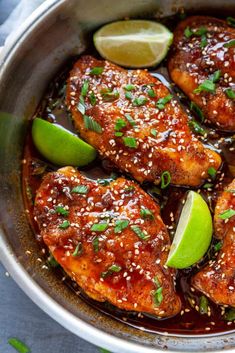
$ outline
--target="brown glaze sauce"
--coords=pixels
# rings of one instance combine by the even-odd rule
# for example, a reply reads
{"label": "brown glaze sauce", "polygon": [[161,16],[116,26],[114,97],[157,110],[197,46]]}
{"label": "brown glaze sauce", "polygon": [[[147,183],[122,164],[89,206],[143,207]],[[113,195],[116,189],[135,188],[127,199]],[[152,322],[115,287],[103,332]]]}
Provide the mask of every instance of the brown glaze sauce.
{"label": "brown glaze sauce", "polygon": [[[176,290],[182,301],[182,312],[174,317],[160,320],[150,316],[122,311],[108,303],[100,303],[91,299],[81,291],[77,284],[70,279],[60,267],[54,268],[55,274],[88,303],[102,312],[139,329],[155,332],[166,332],[174,334],[211,334],[235,329],[235,323],[226,321],[221,314],[222,308],[209,301],[211,316],[199,314],[199,303],[201,294],[193,289],[190,284],[190,279],[207,260],[215,255],[214,244],[218,242],[214,238],[210,248],[204,259],[198,264],[187,269],[178,271],[176,283]],[[33,218],[33,201],[44,174],[58,168],[47,161],[38,153],[33,144],[31,134],[31,122],[25,144],[23,171],[23,191],[26,209],[28,213],[30,223],[44,255],[44,262],[46,262],[49,255],[40,236],[38,227]],[[223,165],[215,181],[209,179],[207,183],[214,184],[208,189],[197,189],[208,201],[212,214],[218,195],[234,176],[235,165],[231,167],[235,162],[235,152],[230,150],[235,144],[233,134],[222,133],[206,126],[202,126],[207,130],[208,135],[206,139],[199,136],[203,143],[219,151],[223,159]],[[64,101],[66,79],[71,68],[77,58],[72,58],[50,84],[34,116],[41,117],[51,122],[56,122],[71,131],[75,132],[72,120],[66,109]],[[154,187],[155,192],[150,191],[154,186],[148,184],[141,186],[150,193],[161,206],[162,210],[162,219],[167,226],[170,236],[173,237],[181,209],[187,192],[187,188],[170,186],[164,191]],[[95,179],[109,176],[112,172],[119,173],[108,161],[97,158],[95,162],[84,168],[79,169],[88,176]],[[165,61],[155,69],[150,71],[166,84],[178,97],[181,104],[187,111],[189,115],[194,116],[188,109],[189,101],[170,81],[166,67]],[[91,54],[96,57],[100,57],[92,46],[85,54]],[[175,18],[167,21],[168,27],[172,28],[171,24],[177,22]]]}

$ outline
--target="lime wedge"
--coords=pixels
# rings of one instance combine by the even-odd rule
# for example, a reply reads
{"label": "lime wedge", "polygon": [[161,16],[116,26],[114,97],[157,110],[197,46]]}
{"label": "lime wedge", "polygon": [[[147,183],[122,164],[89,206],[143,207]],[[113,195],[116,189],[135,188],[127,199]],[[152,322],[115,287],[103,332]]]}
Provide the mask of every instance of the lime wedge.
{"label": "lime wedge", "polygon": [[142,20],[129,20],[127,21],[119,21],[105,25],[94,34],[94,45],[101,56],[115,63],[123,66],[136,68],[153,66],[161,62],[164,58],[173,39],[173,34],[163,25],[157,22]]}
{"label": "lime wedge", "polygon": [[58,125],[50,123],[47,121],[39,118],[35,118],[33,122],[32,129],[32,135],[33,141],[36,147],[41,154],[47,159],[51,162],[59,166],[82,166],[86,165],[94,160],[96,156],[96,150],[91,146],[69,131]]}
{"label": "lime wedge", "polygon": [[197,193],[191,190],[188,194],[186,201],[181,213],[176,231],[166,264],[167,266],[180,269],[189,267],[201,259],[207,251],[211,241],[213,230],[212,219],[210,211],[204,199]]}

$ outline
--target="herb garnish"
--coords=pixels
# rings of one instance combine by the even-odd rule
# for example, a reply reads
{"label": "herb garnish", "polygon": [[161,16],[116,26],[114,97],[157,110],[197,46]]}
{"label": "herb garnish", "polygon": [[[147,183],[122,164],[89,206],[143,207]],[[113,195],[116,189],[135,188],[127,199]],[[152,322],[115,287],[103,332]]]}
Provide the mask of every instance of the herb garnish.
{"label": "herb garnish", "polygon": [[123,135],[123,133],[121,132],[115,132],[115,136],[118,137],[124,136]]}
{"label": "herb garnish", "polygon": [[164,189],[170,184],[171,180],[171,175],[169,171],[164,171],[161,175],[161,189]]}
{"label": "herb garnish", "polygon": [[108,224],[105,222],[101,223],[96,223],[92,225],[91,230],[92,231],[96,232],[100,232],[104,231],[108,228]]}
{"label": "herb garnish", "polygon": [[170,94],[164,97],[159,99],[156,103],[156,107],[161,110],[163,110],[164,109],[166,104],[174,97],[172,96],[174,95]]}
{"label": "herb garnish", "polygon": [[206,133],[206,132],[202,126],[197,122],[195,120],[191,119],[188,124],[191,130],[195,132],[196,133],[200,133],[198,134],[205,135]]}
{"label": "herb garnish", "polygon": [[235,47],[235,40],[232,40],[228,42],[223,45],[225,48]]}
{"label": "herb garnish", "polygon": [[140,96],[136,98],[133,100],[133,105],[136,106],[142,106],[146,104],[148,100],[147,98],[143,96]]}
{"label": "herb garnish", "polygon": [[93,67],[89,73],[91,75],[99,75],[104,71],[104,67],[94,67],[94,69]]}
{"label": "herb garnish", "polygon": [[153,294],[154,304],[157,306],[159,306],[161,303],[163,299],[163,295],[162,293],[163,289],[159,281],[157,275],[154,279],[154,282],[157,288],[154,292],[153,290]]}
{"label": "herb garnish", "polygon": [[190,104],[190,109],[196,113],[200,119],[202,123],[204,120],[204,116],[201,109],[199,107],[196,103],[192,102]]}
{"label": "herb garnish", "polygon": [[132,126],[135,126],[136,124],[136,123],[133,118],[132,118],[130,114],[126,113],[125,116],[125,117]]}
{"label": "herb garnish", "polygon": [[102,97],[104,101],[112,101],[118,98],[119,98],[119,92],[117,90],[113,90],[113,91],[109,89],[105,89],[107,90],[102,90],[101,93]]}
{"label": "herb garnish", "polygon": [[154,90],[153,89],[149,89],[148,91],[147,89],[147,92],[149,96],[149,97],[153,98],[156,97],[156,94]]}
{"label": "herb garnish", "polygon": [[98,252],[99,250],[99,238],[97,237],[95,237],[92,242],[93,247],[94,251],[94,252]]}
{"label": "herb garnish", "polygon": [[146,208],[142,209],[140,211],[140,216],[145,219],[148,218],[150,219],[154,219],[154,215],[153,215],[152,211]]}
{"label": "herb garnish", "polygon": [[59,264],[56,260],[52,254],[50,254],[47,260],[47,262],[50,266],[54,268],[59,266]]}
{"label": "herb garnish", "polygon": [[89,85],[89,81],[87,80],[85,80],[82,87],[81,92],[81,94],[84,98],[86,96],[88,91]]}
{"label": "herb garnish", "polygon": [[77,257],[81,255],[83,251],[83,247],[81,242],[79,242],[76,247],[72,255],[73,257]]}
{"label": "herb garnish", "polygon": [[137,143],[135,138],[133,137],[123,137],[123,139],[125,146],[129,147],[130,148],[137,148]]}
{"label": "herb garnish", "polygon": [[9,344],[14,348],[20,353],[29,353],[30,351],[30,350],[23,342],[16,338],[9,338],[8,340],[8,344]]}
{"label": "herb garnish", "polygon": [[216,169],[214,167],[210,167],[208,170],[208,175],[214,180],[216,176]]}
{"label": "herb garnish", "polygon": [[151,129],[151,131],[150,131],[153,136],[156,137],[157,135],[157,130],[155,129]]}
{"label": "herb garnish", "polygon": [[71,190],[71,193],[83,194],[87,194],[88,190],[88,186],[84,185],[79,185],[75,187]]}
{"label": "herb garnish", "polygon": [[229,16],[229,17],[226,18],[226,20],[228,24],[229,25],[233,27],[235,27],[235,18]]}
{"label": "herb garnish", "polygon": [[215,83],[218,82],[221,76],[221,70],[216,70],[218,71],[215,71],[212,77],[212,81]]}
{"label": "herb garnish", "polygon": [[235,319],[235,309],[229,309],[225,314],[223,318],[227,321],[234,321]]}
{"label": "herb garnish", "polygon": [[119,131],[123,129],[125,126],[126,128],[126,123],[123,119],[119,118],[116,120],[115,127],[115,131]]}
{"label": "herb garnish", "polygon": [[135,89],[135,86],[131,84],[128,84],[123,88],[127,91],[131,91]]}
{"label": "herb garnish", "polygon": [[235,91],[233,89],[229,88],[225,90],[225,92],[228,98],[233,99],[235,99]]}
{"label": "herb garnish", "polygon": [[149,239],[150,237],[151,236],[146,234],[136,225],[132,225],[131,228],[136,234],[140,239],[145,240]]}
{"label": "herb garnish", "polygon": [[128,227],[129,223],[129,220],[125,220],[124,218],[123,220],[119,219],[121,220],[116,220],[115,225],[114,231],[115,233],[119,233],[123,230]]}
{"label": "herb garnish", "polygon": [[111,266],[110,266],[107,271],[101,273],[101,277],[104,278],[105,278],[115,272],[116,273],[120,272],[122,268],[121,267],[121,266],[115,264]]}
{"label": "herb garnish", "polygon": [[133,97],[131,93],[132,92],[125,92],[125,95],[126,99],[131,100],[132,100],[132,96]]}
{"label": "herb garnish", "polygon": [[62,222],[58,227],[61,229],[66,229],[70,226],[70,222],[67,220],[66,220]]}
{"label": "herb garnish", "polygon": [[77,110],[83,115],[85,114],[85,105],[84,98],[81,96],[80,95],[79,101],[77,106]]}
{"label": "herb garnish", "polygon": [[105,349],[100,347],[99,349],[100,353],[111,353],[111,352]]}
{"label": "herb garnish", "polygon": [[225,212],[220,213],[218,217],[221,219],[226,220],[224,219],[228,219],[234,216],[235,214],[235,210],[231,209],[228,209],[224,211]]}
{"label": "herb garnish", "polygon": [[202,295],[199,300],[199,310],[200,314],[202,314],[203,315],[208,313],[208,299],[203,295]]}
{"label": "herb garnish", "polygon": [[203,186],[204,189],[209,189],[213,187],[213,184],[211,183],[205,183]]}
{"label": "herb garnish", "polygon": [[193,31],[189,28],[191,27],[186,27],[185,31],[184,29],[184,34],[186,38],[190,38],[193,34]]}
{"label": "herb garnish", "polygon": [[69,211],[65,209],[65,208],[61,206],[57,206],[55,209],[56,213],[57,213],[66,217],[67,216],[69,215]]}
{"label": "herb garnish", "polygon": [[94,92],[91,92],[89,96],[89,99],[92,106],[94,106],[96,103],[96,98]]}
{"label": "herb garnish", "polygon": [[214,93],[215,91],[215,83],[211,80],[207,79],[202,83],[195,89],[194,90],[193,92],[197,94],[203,92],[201,91],[211,92],[209,93]]}
{"label": "herb garnish", "polygon": [[215,253],[216,252],[218,252],[222,247],[223,243],[220,241],[221,242],[217,242],[214,246]]}
{"label": "herb garnish", "polygon": [[84,124],[85,128],[92,131],[96,132],[100,134],[102,133],[102,129],[101,125],[97,122],[90,116],[85,115],[83,116]]}

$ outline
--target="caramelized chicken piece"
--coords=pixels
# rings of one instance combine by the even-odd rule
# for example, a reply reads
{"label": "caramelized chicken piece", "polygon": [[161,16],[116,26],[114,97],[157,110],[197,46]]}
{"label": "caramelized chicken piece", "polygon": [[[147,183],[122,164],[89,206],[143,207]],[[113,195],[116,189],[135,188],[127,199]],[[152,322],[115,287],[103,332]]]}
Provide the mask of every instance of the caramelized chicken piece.
{"label": "caramelized chicken piece", "polygon": [[221,160],[217,153],[204,147],[191,132],[188,126],[188,117],[177,102],[170,94],[168,88],[145,70],[138,70],[128,71],[109,62],[97,60],[89,56],[83,56],[74,66],[70,74],[67,86],[67,105],[72,114],[77,128],[82,137],[99,151],[101,155],[107,157],[120,169],[130,174],[141,183],[145,181],[159,183],[162,173],[166,171],[170,172],[172,184],[198,186],[207,176],[207,169],[212,166],[216,169],[220,166]]}
{"label": "caramelized chicken piece", "polygon": [[[201,110],[205,118],[222,130],[235,131],[235,93],[234,89],[235,85],[235,58],[234,51],[235,29],[228,26],[226,22],[222,20],[210,17],[198,16],[194,16],[186,19],[179,24],[174,33],[174,40],[168,67],[172,79],[184,92]],[[205,90],[194,91],[204,82],[205,86]],[[212,81],[210,83],[204,80]]]}
{"label": "caramelized chicken piece", "polygon": [[193,280],[193,284],[197,289],[201,291],[217,304],[229,305],[235,307],[235,178],[234,180],[223,193],[218,200],[216,208],[214,221],[216,236],[223,244],[215,260],[211,261],[205,268],[194,276]]}
{"label": "caramelized chicken piece", "polygon": [[164,267],[169,251],[170,242],[167,230],[159,214],[159,206],[138,185],[131,181],[123,178],[119,178],[109,184],[88,179],[71,167],[67,167],[46,175],[36,195],[35,208],[35,216],[41,231],[44,241],[57,261],[64,269],[81,287],[92,298],[99,301],[108,301],[121,309],[150,313],[160,317],[169,317],[178,313],[181,306],[180,300],[174,289],[174,279],[175,271]]}

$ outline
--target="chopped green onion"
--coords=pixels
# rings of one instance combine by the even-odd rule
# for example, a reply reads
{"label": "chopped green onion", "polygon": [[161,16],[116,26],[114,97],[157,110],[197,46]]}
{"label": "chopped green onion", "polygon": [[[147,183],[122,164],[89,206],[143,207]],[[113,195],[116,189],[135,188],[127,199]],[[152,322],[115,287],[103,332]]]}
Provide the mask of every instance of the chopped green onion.
{"label": "chopped green onion", "polygon": [[199,311],[201,315],[207,314],[208,312],[208,299],[203,295],[202,295],[199,300]]}
{"label": "chopped green onion", "polygon": [[96,103],[96,98],[94,92],[91,92],[89,96],[89,99],[92,106],[94,106]]}
{"label": "chopped green onion", "polygon": [[89,81],[87,80],[85,80],[82,87],[81,92],[81,94],[84,98],[86,96],[88,91],[89,85]]}
{"label": "chopped green onion", "polygon": [[106,223],[96,223],[92,225],[91,230],[92,231],[96,232],[100,232],[104,231],[108,228],[108,224]]}
{"label": "chopped green onion", "polygon": [[77,109],[83,116],[85,113],[85,105],[84,98],[81,96],[80,95],[78,106],[77,104]]}
{"label": "chopped green onion", "polygon": [[226,192],[233,193],[235,193],[235,189],[229,189],[231,190],[226,190]]}
{"label": "chopped green onion", "polygon": [[132,225],[131,228],[136,234],[140,239],[145,240],[149,239],[150,235],[145,234],[138,226],[134,225]]}
{"label": "chopped green onion", "polygon": [[206,47],[208,43],[207,38],[207,37],[204,33],[201,37],[201,41],[200,46],[202,48]]}
{"label": "chopped green onion", "polygon": [[69,211],[65,209],[65,208],[61,206],[57,206],[55,209],[55,211],[59,214],[64,216],[68,216],[69,215]]}
{"label": "chopped green onion", "polygon": [[50,254],[47,260],[47,262],[50,266],[54,268],[59,266],[59,264],[56,260],[52,254]]}
{"label": "chopped green onion", "polygon": [[156,137],[157,135],[157,130],[155,129],[151,129],[151,131],[150,131],[153,136]]}
{"label": "chopped green onion", "polygon": [[131,92],[125,92],[125,95],[126,99],[131,100],[132,100],[133,96],[132,96]]}
{"label": "chopped green onion", "polygon": [[122,130],[125,126],[126,128],[126,123],[123,119],[119,118],[116,120],[115,126],[115,130],[117,131]]}
{"label": "chopped green onion", "polygon": [[208,80],[208,79],[206,80],[196,88],[193,92],[197,94],[203,92],[201,91],[211,92],[209,93],[214,93],[215,91],[215,84],[212,80]]}
{"label": "chopped green onion", "polygon": [[122,268],[121,267],[121,266],[115,264],[111,266],[110,266],[107,271],[101,273],[101,277],[104,278],[105,278],[115,272],[116,273],[120,272]]}
{"label": "chopped green onion", "polygon": [[99,250],[99,238],[97,237],[95,237],[92,242],[93,247],[94,251],[94,252],[98,252]]}
{"label": "chopped green onion", "polygon": [[218,252],[222,247],[223,243],[220,241],[221,242],[217,242],[214,246],[215,253],[216,252]]}
{"label": "chopped green onion", "polygon": [[133,137],[123,137],[123,139],[125,146],[129,147],[130,148],[137,148],[137,143],[135,138]]}
{"label": "chopped green onion", "polygon": [[111,352],[105,349],[100,347],[99,349],[100,353],[111,353]]}
{"label": "chopped green onion", "polygon": [[124,192],[127,193],[135,190],[135,188],[132,184],[132,186],[126,187],[124,188]]}
{"label": "chopped green onion", "polygon": [[116,220],[115,225],[114,232],[116,233],[123,232],[121,231],[128,227],[129,223],[129,220]]}
{"label": "chopped green onion", "polygon": [[218,82],[221,76],[221,70],[216,70],[218,71],[215,71],[212,77],[212,81],[215,83]]}
{"label": "chopped green onion", "polygon": [[223,46],[227,48],[234,47],[235,47],[235,40],[232,40],[228,42],[223,45]]}
{"label": "chopped green onion", "polygon": [[235,309],[229,309],[225,314],[223,317],[226,321],[234,321],[235,319]]}
{"label": "chopped green onion", "polygon": [[161,175],[161,189],[165,189],[170,183],[171,181],[171,176],[169,171],[164,171]]}
{"label": "chopped green onion", "polygon": [[69,227],[70,226],[70,222],[67,220],[63,221],[58,227],[61,229],[65,229]]}
{"label": "chopped green onion", "polygon": [[233,99],[235,99],[235,91],[233,89],[229,88],[225,90],[225,92],[228,98]]}
{"label": "chopped green onion", "polygon": [[102,90],[101,93],[102,97],[104,101],[112,101],[118,98],[119,98],[119,92],[116,90],[112,91],[109,89],[105,89],[107,90]]}
{"label": "chopped green onion", "polygon": [[208,175],[214,180],[216,176],[216,172],[217,173],[215,168],[214,167],[210,167],[208,170]]}
{"label": "chopped green onion", "polygon": [[124,136],[123,135],[123,133],[121,132],[115,132],[115,136],[118,137]]}
{"label": "chopped green onion", "polygon": [[153,292],[154,304],[157,306],[159,306],[161,303],[163,299],[163,295],[162,293],[163,289],[164,288],[160,287]]}
{"label": "chopped green onion", "polygon": [[136,124],[135,120],[132,118],[130,114],[125,114],[125,117],[132,126],[135,126]]}
{"label": "chopped green onion", "polygon": [[190,109],[196,113],[200,119],[202,123],[204,120],[204,116],[201,109],[200,109],[198,105],[193,102],[191,102],[190,105]]}
{"label": "chopped green onion", "polygon": [[131,91],[135,89],[135,86],[131,84],[128,84],[123,88],[127,91]]}
{"label": "chopped green onion", "polygon": [[211,183],[207,183],[203,185],[204,190],[205,189],[208,189],[213,187],[213,184]]}
{"label": "chopped green onion", "polygon": [[184,29],[184,34],[186,38],[190,38],[193,34],[193,31],[189,28],[191,27],[186,27],[185,31]]}
{"label": "chopped green onion", "polygon": [[16,338],[9,338],[8,340],[8,344],[10,344],[13,348],[20,353],[29,353],[30,351],[30,350],[23,342]]}
{"label": "chopped green onion", "polygon": [[118,177],[117,176],[115,173],[111,173],[110,178],[103,179],[99,179],[98,178],[97,183],[104,186],[110,185],[109,184]]}
{"label": "chopped green onion", "polygon": [[89,73],[91,75],[99,75],[104,71],[104,67],[94,67],[94,69],[93,67]]}
{"label": "chopped green onion", "polygon": [[85,128],[92,131],[99,133],[99,134],[102,133],[102,129],[101,125],[97,122],[90,116],[85,115],[83,116],[84,124]]}
{"label": "chopped green onion", "polygon": [[79,185],[75,187],[71,190],[71,193],[83,194],[87,194],[88,190],[88,187],[85,185]]}
{"label": "chopped green onion", "polygon": [[142,106],[146,104],[148,100],[147,98],[143,96],[140,96],[136,98],[133,100],[133,105],[136,106]]}
{"label": "chopped green onion", "polygon": [[198,36],[202,36],[206,34],[207,33],[207,29],[205,27],[201,27],[196,31],[195,30],[194,35]]}
{"label": "chopped green onion", "polygon": [[228,16],[226,20],[228,24],[229,25],[233,27],[235,27],[235,18],[229,16],[229,18]]}
{"label": "chopped green onion", "polygon": [[226,220],[224,219],[228,219],[234,216],[235,214],[235,210],[231,209],[228,209],[224,211],[225,212],[220,213],[218,217],[221,219]]}
{"label": "chopped green onion", "polygon": [[191,130],[195,132],[196,133],[200,133],[198,134],[205,135],[206,133],[206,131],[204,129],[199,123],[192,119],[193,120],[190,120],[188,124]]}
{"label": "chopped green onion", "polygon": [[158,109],[162,110],[164,109],[166,104],[173,98],[173,95],[171,94],[168,95],[162,98],[157,101],[156,106]]}
{"label": "chopped green onion", "polygon": [[156,94],[154,90],[153,89],[149,89],[147,92],[150,98],[151,97],[152,98],[156,96]]}
{"label": "chopped green onion", "polygon": [[81,255],[83,251],[82,243],[80,242],[79,242],[76,247],[72,255],[73,257],[77,257]]}
{"label": "chopped green onion", "polygon": [[141,209],[140,212],[141,217],[145,219],[147,218],[154,219],[154,215],[153,215],[152,211],[146,208],[145,209]]}

